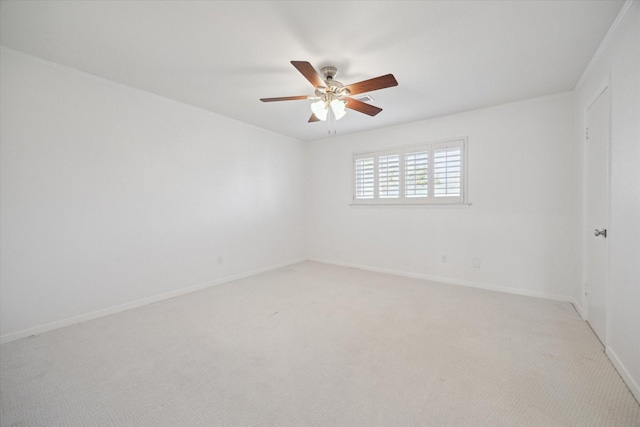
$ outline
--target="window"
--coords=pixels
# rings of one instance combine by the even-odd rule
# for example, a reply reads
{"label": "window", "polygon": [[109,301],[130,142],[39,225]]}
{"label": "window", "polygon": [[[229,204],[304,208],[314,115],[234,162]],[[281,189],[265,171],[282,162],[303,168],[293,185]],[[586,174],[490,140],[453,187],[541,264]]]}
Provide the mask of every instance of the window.
{"label": "window", "polygon": [[466,202],[465,185],[465,160],[466,138],[431,143],[412,147],[402,147],[396,149],[354,154],[354,186],[353,196],[354,204],[461,204]]}

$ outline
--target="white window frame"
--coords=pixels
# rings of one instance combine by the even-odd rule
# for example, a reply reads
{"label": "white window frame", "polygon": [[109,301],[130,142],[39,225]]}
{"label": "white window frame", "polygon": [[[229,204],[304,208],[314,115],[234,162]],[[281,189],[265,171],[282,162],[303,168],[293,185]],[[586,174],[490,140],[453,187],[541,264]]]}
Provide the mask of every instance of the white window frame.
{"label": "white window frame", "polygon": [[[444,140],[430,142],[418,145],[405,146],[375,151],[353,153],[352,170],[352,205],[419,205],[428,206],[467,205],[467,137],[461,137]],[[444,148],[460,148],[460,194],[455,196],[434,195],[434,152]],[[413,152],[428,152],[427,196],[406,196],[405,175],[406,155]],[[400,159],[399,182],[400,193],[398,197],[381,197],[379,185],[380,174],[379,163],[380,157],[398,155]],[[360,159],[373,159],[374,166],[373,170],[374,186],[373,197],[367,198],[356,198],[356,164]]]}

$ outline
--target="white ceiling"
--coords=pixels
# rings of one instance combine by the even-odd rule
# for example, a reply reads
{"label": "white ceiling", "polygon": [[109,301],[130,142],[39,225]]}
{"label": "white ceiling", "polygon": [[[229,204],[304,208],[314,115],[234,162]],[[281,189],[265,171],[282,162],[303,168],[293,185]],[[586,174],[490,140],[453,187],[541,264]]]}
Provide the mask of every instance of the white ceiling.
{"label": "white ceiling", "polygon": [[312,85],[290,64],[291,60],[308,61],[317,68],[332,64],[339,68],[337,79],[346,85],[392,72],[400,85],[371,93],[374,104],[384,110],[374,118],[351,110],[337,125],[338,135],[395,125],[573,89],[621,8],[625,0],[533,1],[308,1],[55,1],[1,0],[0,5],[0,42],[9,48],[30,54],[305,141],[327,137],[327,123],[307,123],[310,113],[309,100],[263,103],[258,98],[313,94]]}

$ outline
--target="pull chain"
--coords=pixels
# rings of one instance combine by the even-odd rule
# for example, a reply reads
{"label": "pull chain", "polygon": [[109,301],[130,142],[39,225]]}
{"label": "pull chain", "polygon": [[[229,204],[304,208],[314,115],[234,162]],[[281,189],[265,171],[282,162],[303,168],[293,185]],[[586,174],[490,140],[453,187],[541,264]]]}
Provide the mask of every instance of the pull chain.
{"label": "pull chain", "polygon": [[328,135],[331,135],[331,130],[333,127],[333,135],[336,135],[336,123],[337,121],[332,109],[329,105],[328,110],[327,120],[328,126]]}

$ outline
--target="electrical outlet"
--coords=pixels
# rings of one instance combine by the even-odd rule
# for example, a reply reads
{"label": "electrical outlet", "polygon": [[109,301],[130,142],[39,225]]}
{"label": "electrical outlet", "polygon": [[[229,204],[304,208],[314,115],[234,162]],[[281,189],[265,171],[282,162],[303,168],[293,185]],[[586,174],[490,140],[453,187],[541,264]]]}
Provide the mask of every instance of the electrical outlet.
{"label": "electrical outlet", "polygon": [[223,263],[223,258],[222,256],[218,256],[217,259],[217,265],[222,265]]}
{"label": "electrical outlet", "polygon": [[447,263],[447,255],[442,255],[441,260],[442,263]]}
{"label": "electrical outlet", "polygon": [[478,258],[474,258],[472,264],[473,268],[480,268],[481,264],[481,260]]}

